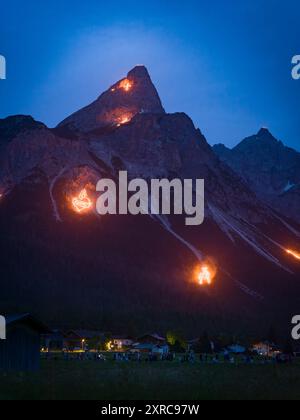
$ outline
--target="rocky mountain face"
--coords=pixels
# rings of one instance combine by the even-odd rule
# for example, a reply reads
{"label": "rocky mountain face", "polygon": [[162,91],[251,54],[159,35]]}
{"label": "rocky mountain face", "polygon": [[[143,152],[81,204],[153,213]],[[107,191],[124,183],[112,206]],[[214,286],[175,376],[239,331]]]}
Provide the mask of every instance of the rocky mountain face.
{"label": "rocky mountain face", "polygon": [[148,72],[146,68],[142,66],[137,66],[128,73],[127,77],[116,83],[105,92],[94,102],[88,106],[76,112],[59,124],[59,128],[66,128],[77,131],[84,132],[89,132],[103,127],[112,126],[118,126],[131,120],[136,114],[143,113],[165,113],[157,92],[151,80]]}
{"label": "rocky mountain face", "polygon": [[247,138],[231,150],[221,144],[213,147],[218,156],[246,181],[251,188],[256,192],[259,197],[285,216],[300,222],[300,153],[292,149],[287,147],[281,142],[274,138],[272,134],[266,129],[262,129],[255,135]]}
{"label": "rocky mountain face", "polygon": [[[0,268],[0,278],[4,280],[0,303],[2,310],[33,311],[53,323],[70,325],[122,330],[163,329],[179,328],[192,333],[196,329],[242,329],[249,324],[267,328],[270,321],[289,326],[289,318],[299,306],[300,286],[296,280],[299,270],[299,263],[286,253],[286,247],[296,248],[300,237],[297,225],[271,210],[250,187],[248,181],[218,158],[202,134],[186,114],[166,114],[147,70],[141,65],[131,71],[126,78],[115,84],[94,103],[70,116],[53,130],[29,117],[19,116],[0,120],[0,250],[4,262]],[[95,212],[96,184],[101,177],[117,178],[119,170],[127,170],[130,178],[141,177],[147,180],[155,178],[205,179],[205,224],[194,227],[185,227],[184,216],[100,216]],[[210,288],[201,288],[194,280],[195,268],[204,263],[213,265],[218,274]],[[93,205],[89,213],[79,214],[74,211],[73,198],[85,188]]]}
{"label": "rocky mountain face", "polygon": [[0,188],[3,193],[9,191],[30,175],[33,170],[37,168],[44,172],[49,180],[53,179],[63,168],[76,166],[90,161],[87,151],[82,142],[59,137],[51,130],[44,125],[33,120],[32,117],[22,116],[17,116],[8,118],[4,120],[0,120],[0,174],[1,184]]}

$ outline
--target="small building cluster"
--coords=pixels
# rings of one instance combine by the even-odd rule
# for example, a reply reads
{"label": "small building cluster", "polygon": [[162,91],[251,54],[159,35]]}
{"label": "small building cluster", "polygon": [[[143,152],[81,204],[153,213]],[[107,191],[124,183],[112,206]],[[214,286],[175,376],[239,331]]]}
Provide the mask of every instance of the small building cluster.
{"label": "small building cluster", "polygon": [[135,337],[123,335],[114,335],[106,334],[100,331],[82,330],[74,330],[64,331],[55,330],[42,336],[42,352],[60,351],[73,352],[100,351],[121,352],[128,351],[144,353],[151,353],[164,354],[168,353],[170,349],[166,338],[155,333],[151,334],[146,334],[140,337],[135,338]]}
{"label": "small building cluster", "polygon": [[200,361],[211,360],[217,363],[221,360],[230,361],[238,357],[242,357],[246,360],[250,361],[256,358],[268,360],[273,359],[280,363],[290,361],[289,357],[300,357],[300,350],[283,350],[272,342],[267,341],[259,342],[249,347],[233,342],[225,344],[217,340],[210,339],[207,334],[186,342],[175,334],[169,333],[166,337],[157,333],[149,333],[136,337],[124,335],[114,335],[97,330],[74,329],[70,330],[52,330],[29,314],[13,315],[5,317],[6,339],[0,339],[0,371],[33,371],[39,369],[40,355],[52,355],[58,353],[76,356],[76,352],[81,360],[85,354],[95,359],[105,359],[103,353],[114,353],[114,360],[174,360],[176,354],[183,354],[182,361],[195,361],[195,354],[200,355]]}

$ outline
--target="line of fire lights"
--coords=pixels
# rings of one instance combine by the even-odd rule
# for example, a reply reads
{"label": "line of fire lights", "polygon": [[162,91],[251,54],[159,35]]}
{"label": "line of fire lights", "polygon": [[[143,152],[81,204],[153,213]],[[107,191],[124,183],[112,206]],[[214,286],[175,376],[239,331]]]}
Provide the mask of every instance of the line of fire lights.
{"label": "line of fire lights", "polygon": [[[122,80],[117,87],[113,87],[111,90],[111,92],[115,92],[117,89],[121,89],[126,92],[130,92],[132,89],[134,84],[133,81],[130,80],[126,78],[127,79]],[[132,115],[126,114],[117,119],[116,126],[119,127],[131,121],[132,117]]]}

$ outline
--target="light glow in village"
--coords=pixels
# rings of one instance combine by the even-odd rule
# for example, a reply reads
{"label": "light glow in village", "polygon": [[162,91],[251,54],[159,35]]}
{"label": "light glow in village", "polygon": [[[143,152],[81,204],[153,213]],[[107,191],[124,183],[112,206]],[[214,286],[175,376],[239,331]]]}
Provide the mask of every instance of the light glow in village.
{"label": "light glow in village", "polygon": [[74,210],[78,213],[82,213],[87,211],[91,209],[92,207],[92,202],[88,195],[86,188],[84,188],[79,194],[79,195],[72,198],[72,203]]}
{"label": "light glow in village", "polygon": [[300,260],[300,252],[295,251],[290,249],[288,249],[287,248],[286,253],[294,257],[295,259]]}

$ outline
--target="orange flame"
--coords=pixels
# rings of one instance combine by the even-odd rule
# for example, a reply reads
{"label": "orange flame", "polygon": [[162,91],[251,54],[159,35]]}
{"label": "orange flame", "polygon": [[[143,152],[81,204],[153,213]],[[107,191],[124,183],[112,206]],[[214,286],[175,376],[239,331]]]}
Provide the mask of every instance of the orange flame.
{"label": "orange flame", "polygon": [[291,255],[298,260],[300,260],[300,253],[297,252],[290,249],[288,249],[286,250],[287,254]]}
{"label": "orange flame", "polygon": [[198,274],[198,282],[200,286],[207,285],[211,285],[212,281],[212,274],[208,266],[204,265],[206,266],[202,266],[199,273]]}
{"label": "orange flame", "polygon": [[207,258],[202,264],[195,267],[193,278],[193,283],[195,283],[199,286],[211,286],[217,274],[217,266],[215,262],[212,258]]}
{"label": "orange flame", "polygon": [[128,79],[123,79],[125,80],[121,81],[119,87],[125,91],[128,92],[130,91],[133,85],[133,83]]}
{"label": "orange flame", "polygon": [[76,212],[81,213],[84,211],[89,210],[92,206],[92,202],[88,196],[87,191],[88,190],[84,189],[79,193],[78,197],[74,197],[72,200],[72,203],[74,208]]}
{"label": "orange flame", "polygon": [[120,127],[120,126],[125,124],[131,121],[131,118],[128,116],[124,116],[120,118],[119,118],[117,126]]}

